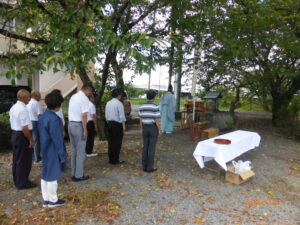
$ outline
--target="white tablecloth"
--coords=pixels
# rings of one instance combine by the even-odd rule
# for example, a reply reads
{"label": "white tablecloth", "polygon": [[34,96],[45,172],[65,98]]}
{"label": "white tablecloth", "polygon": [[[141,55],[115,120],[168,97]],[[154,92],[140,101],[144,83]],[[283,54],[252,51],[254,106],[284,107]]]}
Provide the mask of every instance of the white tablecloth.
{"label": "white tablecloth", "polygon": [[[226,170],[227,170],[226,163],[232,160],[246,152],[259,146],[260,142],[260,135],[255,132],[244,131],[242,130],[239,130],[232,132],[212,138],[199,142],[193,154],[193,155],[201,168],[205,167],[204,162],[214,159],[216,162]],[[214,143],[214,139],[218,138],[227,139],[231,140],[231,144],[227,145]]]}

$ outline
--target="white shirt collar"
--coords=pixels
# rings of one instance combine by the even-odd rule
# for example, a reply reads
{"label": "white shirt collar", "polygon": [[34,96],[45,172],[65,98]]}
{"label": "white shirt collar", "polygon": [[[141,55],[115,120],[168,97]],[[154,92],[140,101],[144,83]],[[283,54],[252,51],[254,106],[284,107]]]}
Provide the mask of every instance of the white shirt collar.
{"label": "white shirt collar", "polygon": [[23,102],[19,100],[18,99],[17,104],[18,104],[22,106],[26,107],[26,104]]}
{"label": "white shirt collar", "polygon": [[31,101],[36,102],[38,102],[36,99],[32,98],[31,97]]}
{"label": "white shirt collar", "polygon": [[78,92],[80,95],[86,96],[84,92],[81,90]]}

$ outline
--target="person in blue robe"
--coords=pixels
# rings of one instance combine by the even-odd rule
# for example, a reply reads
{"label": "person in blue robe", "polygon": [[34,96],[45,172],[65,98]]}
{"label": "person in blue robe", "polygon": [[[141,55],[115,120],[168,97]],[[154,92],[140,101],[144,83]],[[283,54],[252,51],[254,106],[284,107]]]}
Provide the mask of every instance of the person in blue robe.
{"label": "person in blue robe", "polygon": [[61,177],[61,173],[65,170],[67,156],[62,129],[61,119],[57,116],[56,112],[60,109],[63,98],[61,94],[55,93],[51,93],[46,96],[45,101],[47,108],[43,115],[39,119],[39,125],[40,139],[42,154],[43,161],[42,162],[43,167],[42,170],[41,187],[43,199],[43,207],[54,207],[59,206],[65,204],[65,200],[58,199],[57,194],[57,180]]}
{"label": "person in blue robe", "polygon": [[175,117],[176,103],[174,95],[172,93],[173,90],[172,85],[169,85],[168,90],[168,92],[163,95],[160,102],[161,122],[161,128],[162,132],[168,134],[172,133],[175,120]]}

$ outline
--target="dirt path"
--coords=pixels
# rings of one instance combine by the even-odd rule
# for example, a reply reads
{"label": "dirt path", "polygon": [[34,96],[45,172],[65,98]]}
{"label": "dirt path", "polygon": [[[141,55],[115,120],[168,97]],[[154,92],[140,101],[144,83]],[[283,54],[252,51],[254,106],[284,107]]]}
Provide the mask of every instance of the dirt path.
{"label": "dirt path", "polygon": [[[142,172],[140,159],[142,144],[140,135],[136,125],[132,125],[126,135],[123,146],[122,157],[127,163],[117,166],[112,166],[107,163],[106,147],[104,143],[99,143],[96,150],[100,153],[96,158],[86,158],[86,174],[93,176],[88,182],[74,183],[70,181],[70,168],[59,182],[59,193],[68,200],[68,204],[58,209],[42,209],[41,204],[41,196],[39,188],[33,190],[19,191],[14,188],[12,184],[10,159],[11,155],[7,153],[0,155],[1,172],[0,177],[0,223],[15,224],[112,224],[129,225],[160,224],[164,225],[187,224],[206,224],[211,225],[228,224],[287,224],[296,225],[300,223],[300,143],[286,138],[280,130],[272,129],[267,124],[255,123],[247,121],[239,128],[257,132],[263,137],[260,147],[243,155],[240,159],[252,161],[256,175],[244,184],[240,185],[233,185],[225,182],[223,177],[219,178],[216,174],[206,169],[200,169],[192,155],[197,142],[189,142],[187,130],[177,130],[171,135],[165,135],[160,138],[157,149],[156,160],[158,171],[150,174]],[[34,181],[39,183],[41,167],[34,165],[31,176]],[[217,167],[216,163],[210,162],[211,167]]]}

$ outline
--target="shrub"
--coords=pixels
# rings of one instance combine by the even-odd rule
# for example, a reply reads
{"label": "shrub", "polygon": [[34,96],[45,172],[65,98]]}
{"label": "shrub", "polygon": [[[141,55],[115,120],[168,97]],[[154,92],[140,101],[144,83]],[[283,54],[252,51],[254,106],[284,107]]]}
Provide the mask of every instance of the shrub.
{"label": "shrub", "polygon": [[1,130],[0,128],[0,133],[3,133],[8,132],[9,134],[10,129],[9,116],[8,112],[7,112],[0,114],[0,124]]}
{"label": "shrub", "polygon": [[10,130],[9,115],[7,111],[6,113],[4,113],[0,114],[0,153],[3,150],[8,148],[9,146],[10,134]]}
{"label": "shrub", "polygon": [[289,105],[289,108],[288,108],[290,112],[292,119],[293,120],[297,120],[300,114],[300,95],[296,96],[294,96]]}
{"label": "shrub", "polygon": [[228,129],[232,129],[234,124],[234,120],[232,119],[230,119],[225,122]]}
{"label": "shrub", "polygon": [[299,118],[300,114],[300,95],[296,96],[294,96],[289,105],[288,109],[290,117],[290,126],[289,126],[291,130],[292,135],[299,136],[300,136],[300,122]]}

